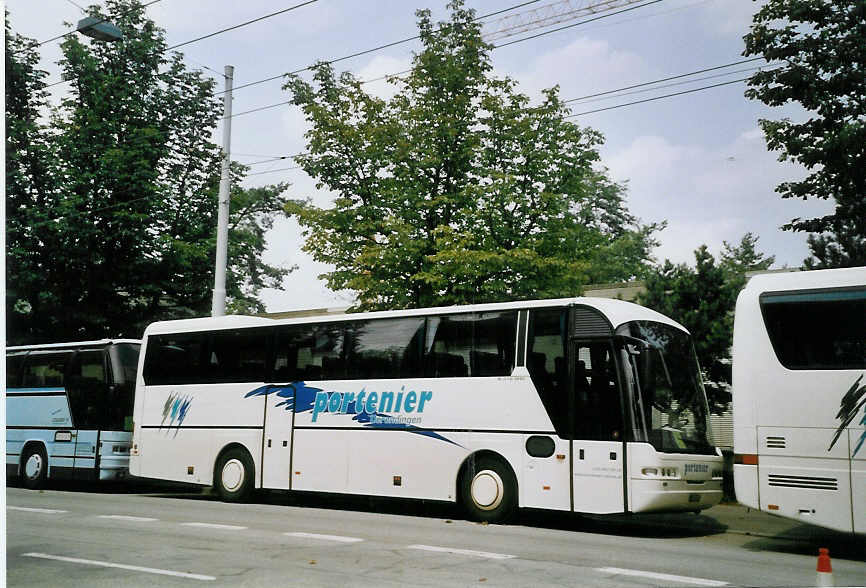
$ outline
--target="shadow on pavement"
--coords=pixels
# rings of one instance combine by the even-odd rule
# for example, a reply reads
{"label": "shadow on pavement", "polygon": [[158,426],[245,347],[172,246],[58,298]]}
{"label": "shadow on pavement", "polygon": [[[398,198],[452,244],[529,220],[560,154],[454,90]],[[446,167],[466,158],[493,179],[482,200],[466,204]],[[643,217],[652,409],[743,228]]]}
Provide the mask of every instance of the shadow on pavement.
{"label": "shadow on pavement", "polygon": [[817,556],[819,548],[824,547],[829,549],[831,558],[837,558],[861,562],[866,562],[866,537],[859,537],[852,534],[841,533],[809,525],[798,525],[769,537],[758,537],[744,544],[744,548],[754,551],[769,551],[802,555]]}
{"label": "shadow on pavement", "polygon": [[[676,538],[706,536],[725,532],[728,527],[710,516],[690,513],[597,516],[525,509],[517,512],[507,524],[572,531],[647,538]],[[252,498],[250,503],[306,508],[312,508],[443,519],[465,520],[466,516],[460,505],[448,502],[368,496],[299,492],[259,491]],[[197,493],[196,489],[173,492],[164,490],[148,493],[151,497],[184,499],[219,500],[208,488]]]}
{"label": "shadow on pavement", "polygon": [[[135,480],[104,482],[69,480],[47,480],[43,489],[47,490],[80,493],[105,494],[160,494],[175,495],[179,497],[195,499],[197,494],[202,494],[202,487],[154,480]],[[7,480],[6,488],[24,488],[21,484],[16,481]]]}
{"label": "shadow on pavement", "polygon": [[714,518],[703,514],[683,513],[649,514],[583,515],[563,515],[563,513],[530,510],[520,512],[514,522],[518,524],[582,532],[645,538],[677,538],[698,537],[724,533],[728,527]]}

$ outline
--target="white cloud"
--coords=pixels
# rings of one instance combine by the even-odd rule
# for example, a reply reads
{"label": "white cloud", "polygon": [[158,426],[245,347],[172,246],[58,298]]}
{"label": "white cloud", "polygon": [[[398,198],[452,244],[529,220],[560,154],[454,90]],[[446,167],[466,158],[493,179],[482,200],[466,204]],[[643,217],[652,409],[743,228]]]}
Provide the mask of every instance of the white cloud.
{"label": "white cloud", "polygon": [[542,89],[558,85],[564,98],[570,98],[607,89],[612,89],[624,84],[631,83],[637,78],[651,78],[656,71],[639,55],[632,52],[613,48],[608,41],[580,37],[565,46],[543,54],[531,61],[526,69],[511,75],[520,81],[521,88],[532,96],[537,97]]}
{"label": "white cloud", "polygon": [[707,3],[701,13],[700,22],[707,31],[716,36],[746,35],[752,21],[752,17],[768,0],[755,1],[751,0],[712,0]]}
{"label": "white cloud", "polygon": [[376,80],[363,85],[364,89],[368,94],[387,100],[393,97],[400,89],[402,85],[399,80],[391,82],[386,79],[378,79],[384,76],[388,76],[409,70],[412,66],[410,57],[396,58],[391,56],[381,55],[375,57],[370,61],[355,74],[358,80]]}
{"label": "white cloud", "polygon": [[805,171],[792,164],[780,164],[773,153],[767,152],[761,134],[751,130],[741,134],[731,143],[711,148],[694,145],[680,145],[658,136],[638,136],[624,149],[610,154],[604,159],[614,178],[620,181],[628,180],[630,210],[645,221],[668,220],[668,228],[660,234],[661,245],[655,253],[659,259],[669,258],[675,262],[692,261],[692,250],[705,243],[713,251],[719,251],[723,241],[737,242],[747,231],[759,235],[761,251],[776,255],[779,264],[797,265],[808,255],[804,235],[781,231],[779,227],[796,216],[820,215],[831,209],[827,202],[782,200],[773,190],[782,181],[801,178]]}

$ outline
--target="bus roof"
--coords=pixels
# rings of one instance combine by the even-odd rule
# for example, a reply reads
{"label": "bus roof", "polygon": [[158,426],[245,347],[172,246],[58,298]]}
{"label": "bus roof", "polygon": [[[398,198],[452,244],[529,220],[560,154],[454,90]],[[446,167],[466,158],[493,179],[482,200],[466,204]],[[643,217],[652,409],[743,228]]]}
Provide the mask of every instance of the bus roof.
{"label": "bus roof", "polygon": [[156,322],[148,326],[145,331],[145,336],[154,334],[204,331],[279,325],[333,322],[370,319],[452,314],[457,313],[541,308],[579,304],[583,304],[597,309],[604,314],[615,329],[626,322],[638,320],[652,321],[667,324],[687,332],[683,326],[662,314],[650,309],[633,303],[615,299],[578,297],[570,298],[511,302],[401,310],[342,314],[319,315],[280,319],[235,315]]}
{"label": "bus roof", "polygon": [[743,290],[762,292],[784,291],[859,286],[866,286],[866,267],[803,271],[777,272],[753,275]]}
{"label": "bus roof", "polygon": [[41,344],[18,346],[11,346],[6,348],[7,351],[22,351],[31,350],[54,349],[86,347],[93,347],[102,346],[110,344],[119,344],[123,343],[130,344],[141,344],[141,340],[135,339],[104,339],[98,340],[73,342]]}

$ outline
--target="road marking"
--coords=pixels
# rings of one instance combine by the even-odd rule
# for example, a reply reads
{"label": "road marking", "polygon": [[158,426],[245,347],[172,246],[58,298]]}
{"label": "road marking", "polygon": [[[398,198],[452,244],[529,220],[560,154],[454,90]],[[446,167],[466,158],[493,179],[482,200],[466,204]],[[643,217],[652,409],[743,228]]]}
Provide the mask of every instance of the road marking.
{"label": "road marking", "polygon": [[98,515],[98,518],[103,518],[110,519],[131,521],[140,522],[146,522],[157,521],[158,519],[154,518],[133,516],[123,515]]}
{"label": "road marking", "polygon": [[182,526],[187,526],[205,528],[209,528],[227,530],[243,530],[249,528],[245,526],[240,526],[221,524],[208,523],[196,522],[189,522],[187,523],[181,523]]}
{"label": "road marking", "polygon": [[715,587],[728,586],[727,582],[715,580],[675,575],[637,570],[626,569],[610,567],[604,568],[596,568],[595,570],[599,572],[620,575],[642,577],[657,580]]}
{"label": "road marking", "polygon": [[65,513],[69,511],[63,510],[51,509],[39,508],[35,508],[12,506],[7,506],[7,510],[12,510],[28,512],[34,512],[48,514]]}
{"label": "road marking", "polygon": [[517,557],[513,555],[463,549],[450,548],[425,545],[408,545],[408,549],[422,550],[426,551],[447,553],[492,559],[509,559]]}
{"label": "road marking", "polygon": [[30,557],[96,566],[121,569],[140,572],[179,577],[205,581],[214,581],[216,577],[199,574],[195,574],[162,569],[137,566],[100,561],[60,556],[32,552],[23,554],[24,557]]}
{"label": "road marking", "polygon": [[335,535],[317,534],[301,532],[288,532],[283,535],[299,538],[319,539],[320,540],[348,543],[362,542],[364,539],[353,537],[339,536]]}

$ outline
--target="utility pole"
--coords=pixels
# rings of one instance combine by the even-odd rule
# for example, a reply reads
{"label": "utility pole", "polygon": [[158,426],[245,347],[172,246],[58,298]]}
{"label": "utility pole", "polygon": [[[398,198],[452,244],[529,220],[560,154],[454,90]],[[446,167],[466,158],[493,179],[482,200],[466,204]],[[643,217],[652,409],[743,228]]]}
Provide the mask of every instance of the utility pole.
{"label": "utility pole", "polygon": [[226,292],[225,288],[227,259],[228,224],[231,182],[230,171],[231,122],[232,100],[233,66],[225,65],[225,82],[223,132],[223,156],[218,201],[218,216],[215,277],[212,306],[212,316],[221,316],[225,315]]}

